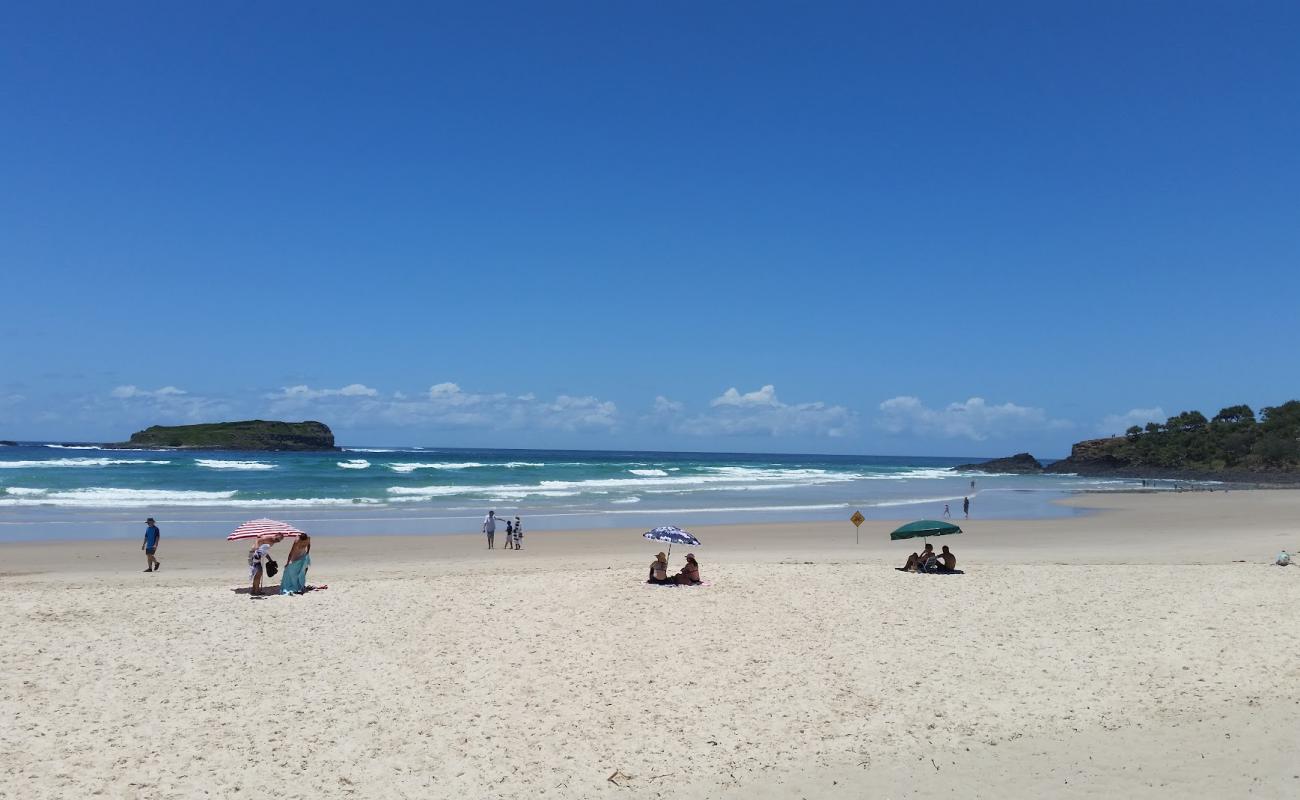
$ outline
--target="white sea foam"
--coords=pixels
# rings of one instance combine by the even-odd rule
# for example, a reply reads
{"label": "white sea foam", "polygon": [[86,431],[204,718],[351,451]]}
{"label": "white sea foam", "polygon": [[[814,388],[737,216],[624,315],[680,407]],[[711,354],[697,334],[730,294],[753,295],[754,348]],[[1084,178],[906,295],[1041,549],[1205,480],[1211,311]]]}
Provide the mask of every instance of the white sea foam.
{"label": "white sea foam", "polygon": [[633,504],[641,502],[641,498],[637,496],[630,496],[630,497],[609,501],[613,504]]}
{"label": "white sea foam", "polygon": [[161,507],[295,507],[373,505],[383,501],[367,498],[296,498],[244,499],[235,497],[236,491],[194,491],[148,490],[101,487],[67,490],[34,489],[16,492],[12,486],[5,494],[0,494],[0,506],[46,506],[102,508]]}
{"label": "white sea foam", "polygon": [[890,507],[916,505],[948,503],[958,503],[963,495],[948,497],[912,498],[904,498],[863,503],[864,506],[873,507]]}
{"label": "white sea foam", "polygon": [[610,478],[579,480],[545,480],[535,484],[501,484],[481,486],[468,485],[398,486],[388,488],[388,494],[401,498],[417,498],[427,500],[439,497],[462,496],[509,497],[558,497],[632,491],[686,493],[708,490],[752,490],[766,487],[788,489],[853,480],[854,474],[834,473],[823,470],[789,469],[718,468],[723,474],[695,474],[679,476],[648,475],[629,478]]}
{"label": "white sea foam", "polygon": [[534,467],[538,468],[547,466],[545,463],[533,462],[505,462],[502,466],[513,469],[514,468]]}
{"label": "white sea foam", "polygon": [[195,463],[199,466],[212,469],[252,471],[262,471],[275,469],[275,464],[258,461],[247,461],[216,459],[195,459]]}
{"label": "white sea foam", "polygon": [[169,465],[171,461],[165,460],[118,459],[101,458],[66,458],[35,460],[0,461],[0,468],[18,469],[31,468],[60,468],[99,467],[121,465]]}
{"label": "white sea foam", "polygon": [[38,496],[46,494],[49,490],[42,488],[8,487],[3,490],[8,494],[15,496]]}
{"label": "white sea foam", "polygon": [[75,445],[53,444],[46,444],[45,447],[56,449],[83,450],[99,450],[104,449],[96,445]]}
{"label": "white sea foam", "polygon": [[337,466],[344,469],[365,469],[371,466],[370,462],[364,459],[353,459],[353,460],[337,462]]}
{"label": "white sea foam", "polygon": [[425,463],[413,462],[407,463],[395,462],[386,464],[393,471],[401,473],[408,473],[422,469],[455,470],[484,467],[484,464],[476,462],[445,462]]}
{"label": "white sea foam", "polygon": [[643,476],[655,476],[664,477],[669,476],[667,472],[661,469],[629,469],[627,472],[634,475]]}
{"label": "white sea foam", "polygon": [[695,508],[663,509],[655,508],[612,510],[600,512],[606,514],[641,514],[678,515],[704,513],[770,512],[790,512],[844,509],[852,506],[847,503],[829,504],[727,507]]}
{"label": "white sea foam", "polygon": [[234,497],[236,491],[194,491],[148,490],[105,487],[92,487],[72,490],[34,490],[29,496],[10,499],[0,496],[0,505],[20,506],[25,505],[51,505],[77,507],[118,507],[176,505],[217,505]]}

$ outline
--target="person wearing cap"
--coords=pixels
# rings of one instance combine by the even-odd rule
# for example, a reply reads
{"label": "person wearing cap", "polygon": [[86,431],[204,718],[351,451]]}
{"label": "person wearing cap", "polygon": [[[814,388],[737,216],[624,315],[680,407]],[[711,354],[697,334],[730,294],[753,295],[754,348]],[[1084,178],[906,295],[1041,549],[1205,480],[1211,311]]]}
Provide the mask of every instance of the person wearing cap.
{"label": "person wearing cap", "polygon": [[647,583],[659,585],[670,584],[675,582],[667,576],[668,562],[665,553],[661,551],[657,554],[656,558],[650,566],[650,570]]}
{"label": "person wearing cap", "polygon": [[694,554],[687,554],[686,559],[686,563],[683,568],[673,579],[676,584],[681,585],[697,585],[701,583],[699,566]]}
{"label": "person wearing cap", "polygon": [[147,562],[147,566],[144,572],[151,572],[160,568],[160,563],[155,556],[160,537],[160,531],[153,518],[151,517],[146,520],[147,527],[141,549],[146,553]]}

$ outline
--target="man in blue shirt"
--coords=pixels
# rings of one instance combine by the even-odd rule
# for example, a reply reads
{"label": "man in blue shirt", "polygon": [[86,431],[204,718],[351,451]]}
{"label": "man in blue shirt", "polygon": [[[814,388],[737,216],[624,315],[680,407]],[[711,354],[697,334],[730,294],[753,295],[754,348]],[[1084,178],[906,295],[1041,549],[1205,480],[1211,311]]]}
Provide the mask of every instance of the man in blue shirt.
{"label": "man in blue shirt", "polygon": [[147,561],[147,567],[145,572],[151,572],[160,568],[160,563],[155,557],[156,550],[160,539],[160,531],[153,518],[148,518],[146,521],[147,526],[142,546],[142,550],[146,551]]}

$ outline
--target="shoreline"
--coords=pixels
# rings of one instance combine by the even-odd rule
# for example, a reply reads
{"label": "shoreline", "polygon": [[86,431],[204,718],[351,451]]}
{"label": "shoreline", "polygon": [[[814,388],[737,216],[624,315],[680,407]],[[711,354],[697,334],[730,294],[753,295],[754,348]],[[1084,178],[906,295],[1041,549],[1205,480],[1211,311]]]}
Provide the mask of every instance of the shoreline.
{"label": "shoreline", "polygon": [[[1227,507],[1229,516],[1244,506],[1270,505],[1300,511],[1300,493],[1243,490],[1236,492],[1173,492],[1129,491],[1081,492],[1052,502],[1072,513],[1052,518],[953,518],[964,534],[933,539],[937,546],[946,542],[974,564],[1060,563],[1067,554],[1088,564],[1162,563],[1173,564],[1233,563],[1241,548],[1281,542],[1277,549],[1300,551],[1300,530],[1291,535],[1284,511],[1233,539],[1200,533],[1179,537],[1178,504],[1203,523],[1221,518],[1213,510]],[[488,553],[483,533],[354,533],[335,535],[312,533],[316,549],[326,548],[349,560],[371,551],[403,553],[403,561],[452,561],[492,568],[500,557],[545,564],[552,558],[602,559],[614,556],[637,558],[652,545],[642,538],[643,526],[609,526],[565,529],[526,529],[524,550],[517,554]],[[818,520],[749,522],[690,526],[703,544],[701,559],[710,559],[710,551],[745,562],[796,557],[802,549],[864,563],[886,564],[920,546],[909,540],[891,542],[889,532],[915,516],[889,520],[867,519],[856,532],[851,522]],[[97,562],[109,572],[132,560],[139,536],[108,539],[73,538],[0,541],[0,552],[6,565],[41,563],[40,572],[58,574],[61,564],[76,563],[85,568]],[[165,528],[159,555],[181,553],[192,565],[174,564],[171,569],[221,570],[244,551],[240,544],[223,538],[167,537]],[[1140,526],[1148,536],[1128,539],[1107,534],[1106,517],[1121,515],[1128,526]],[[77,554],[61,563],[53,552]],[[498,548],[504,537],[503,525],[497,536]],[[1188,556],[1204,552],[1209,561]]]}

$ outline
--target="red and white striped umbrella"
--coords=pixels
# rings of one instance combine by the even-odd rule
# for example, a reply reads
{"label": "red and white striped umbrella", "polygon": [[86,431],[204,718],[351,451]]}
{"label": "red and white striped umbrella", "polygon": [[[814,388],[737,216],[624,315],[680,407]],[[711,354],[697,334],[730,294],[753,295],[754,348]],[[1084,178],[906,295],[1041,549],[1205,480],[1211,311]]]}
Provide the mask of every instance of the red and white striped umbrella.
{"label": "red and white striped umbrella", "polygon": [[265,518],[245,522],[227,537],[227,541],[254,539],[264,536],[272,536],[278,534],[288,537],[297,537],[305,534],[303,532],[286,523]]}

